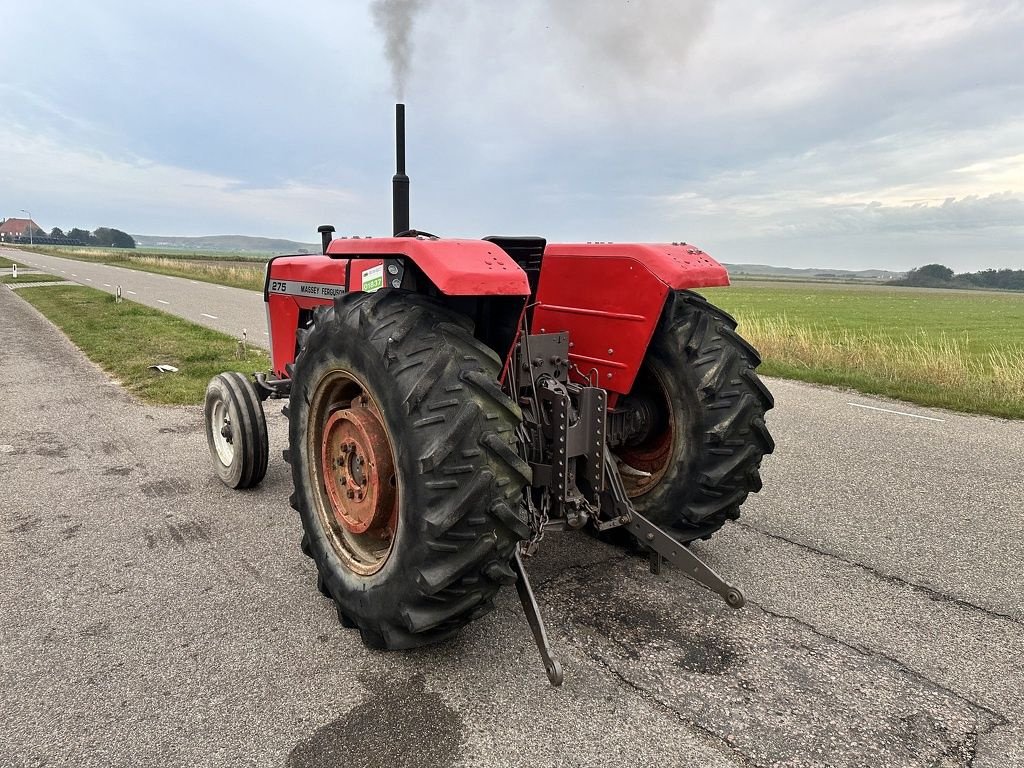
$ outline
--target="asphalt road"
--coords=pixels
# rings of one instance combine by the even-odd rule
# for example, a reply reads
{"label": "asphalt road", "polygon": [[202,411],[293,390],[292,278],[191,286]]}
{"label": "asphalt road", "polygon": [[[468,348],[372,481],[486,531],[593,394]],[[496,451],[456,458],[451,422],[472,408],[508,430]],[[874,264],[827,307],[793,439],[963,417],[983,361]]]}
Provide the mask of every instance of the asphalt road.
{"label": "asphalt road", "polygon": [[266,315],[261,295],[256,292],[103,264],[86,262],[0,247],[0,256],[32,269],[50,273],[64,279],[113,294],[120,285],[124,298],[159,309],[237,337],[245,332],[250,343],[269,348]]}
{"label": "asphalt road", "polygon": [[[745,587],[749,605],[736,612],[670,569],[651,577],[644,562],[579,534],[547,534],[541,553],[527,563],[567,676],[562,689],[548,687],[513,589],[502,593],[497,610],[440,647],[408,653],[370,652],[317,593],[312,565],[297,550],[300,525],[286,503],[291,481],[278,458],[260,489],[242,493],[226,490],[211,472],[198,408],[156,408],[131,400],[13,292],[0,289],[0,570],[0,765],[575,766],[1024,766],[1024,609],[1022,605],[1024,424],[930,410],[792,382],[768,381],[778,401],[768,420],[779,448],[764,464],[765,489],[745,506],[742,521],[694,549]],[[269,408],[272,458],[286,442],[284,418]]]}

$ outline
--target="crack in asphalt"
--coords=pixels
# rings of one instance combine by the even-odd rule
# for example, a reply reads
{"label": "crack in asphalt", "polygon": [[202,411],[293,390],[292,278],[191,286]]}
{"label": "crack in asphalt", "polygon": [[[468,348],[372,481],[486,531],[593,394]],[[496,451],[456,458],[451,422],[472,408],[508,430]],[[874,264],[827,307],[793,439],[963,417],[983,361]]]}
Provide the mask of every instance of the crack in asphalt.
{"label": "crack in asphalt", "polygon": [[[758,764],[752,758],[711,730],[691,721],[683,714],[645,688],[625,676],[608,662],[589,651],[584,651],[586,657],[604,669],[622,684],[633,691],[643,700],[672,715],[688,728],[699,733],[712,740],[728,753],[730,757],[736,757],[745,765],[757,768]],[[618,554],[614,554],[596,561],[575,564],[532,584],[534,591],[539,592],[555,582],[563,579],[572,572],[583,572],[614,563],[636,559],[635,553],[626,552]]]}
{"label": "crack in asphalt", "polygon": [[[977,751],[981,737],[992,735],[997,729],[1013,724],[1005,720],[1002,722],[996,722],[987,727],[974,729],[967,733],[963,742],[960,747],[966,755],[965,768],[973,768],[974,763],[978,756]],[[941,765],[941,757],[933,766]],[[955,755],[945,755],[945,757],[955,757]]]}
{"label": "crack in asphalt", "polygon": [[627,560],[635,556],[631,553],[627,552],[622,554],[612,555],[603,559],[586,563],[579,563],[568,567],[540,581],[531,582],[534,592],[537,592],[568,574],[572,572],[581,571],[585,571],[597,566],[606,565]]}
{"label": "crack in asphalt", "polygon": [[[898,659],[875,649],[849,642],[827,632],[816,626],[793,615],[778,612],[752,601],[747,601],[747,607],[753,607],[774,618],[791,621],[807,629],[822,638],[835,643],[868,658],[874,658],[885,661],[919,682],[925,683],[967,704],[983,711],[998,721],[987,733],[997,727],[1010,724],[1010,720],[1006,716],[986,705],[976,701],[932,679],[905,664]],[[590,563],[574,565],[552,576],[535,586],[535,592],[539,587],[547,585],[563,577],[571,571],[584,571],[613,562],[621,561],[633,555],[627,554]]]}
{"label": "crack in asphalt", "polygon": [[969,601],[879,570],[874,567],[829,551],[820,549],[812,545],[794,540],[780,534],[772,533],[742,522],[734,521],[733,524],[746,530],[805,549],[821,556],[833,559],[862,569],[888,583],[911,588],[938,602],[950,603],[967,610],[979,612],[992,618],[1008,621],[1019,626],[1024,626],[1024,622],[1011,615],[978,605]]}
{"label": "crack in asphalt", "polygon": [[748,602],[747,606],[755,606],[764,613],[775,618],[792,621],[807,629],[821,637],[866,657],[885,661],[916,681],[928,684],[948,695],[985,712],[997,721],[995,727],[1009,724],[1010,720],[1006,716],[986,705],[976,701],[961,693],[928,677],[922,673],[908,666],[898,659],[875,649],[869,648],[852,643],[830,634],[811,624],[797,617],[772,610],[758,603]]}
{"label": "crack in asphalt", "polygon": [[742,764],[756,768],[760,765],[751,757],[713,731],[690,720],[682,713],[647,690],[625,676],[607,662],[591,652],[587,651],[586,656],[605,670],[624,685],[635,692],[641,699],[674,716],[685,726],[706,736],[725,749],[730,757],[738,757]]}
{"label": "crack in asphalt", "polygon": [[[814,625],[795,616],[775,611],[748,599],[747,606],[757,608],[766,614],[775,618],[792,621],[825,639],[840,645],[866,657],[884,660],[920,682],[926,683],[970,705],[982,710],[1000,721],[995,726],[1010,724],[1009,720],[999,712],[931,679],[895,658],[875,649],[849,642],[829,633]],[[629,552],[591,562],[576,564],[556,573],[542,581],[532,584],[536,593],[573,572],[587,571],[597,567],[634,558],[634,554]],[[751,526],[733,522],[751,531],[792,544],[864,569],[884,579],[916,588],[914,584],[902,580],[897,577],[877,573],[869,567],[827,552],[821,552],[812,547],[790,541],[784,537],[764,532]],[[963,602],[955,598],[948,599],[959,604]],[[992,613],[985,609],[977,608],[984,613]],[[998,618],[1009,618],[999,614],[994,614]],[[976,607],[967,603],[965,607]],[[1019,623],[1010,618],[1013,623]]]}
{"label": "crack in asphalt", "polygon": [[[970,742],[965,744],[967,751],[967,759],[965,763],[966,768],[972,768],[972,767],[977,756],[977,748],[980,733],[976,730],[968,733],[967,738]],[[989,734],[994,728],[988,730]]]}
{"label": "crack in asphalt", "polygon": [[[1000,712],[932,679],[895,658],[876,649],[849,642],[795,616],[772,610],[758,603],[748,601],[747,607],[754,607],[773,618],[791,621],[826,640],[853,651],[862,656],[883,661],[915,681],[932,687],[990,716],[991,721],[983,727],[969,731],[962,745],[967,756],[966,767],[971,768],[977,755],[978,742],[982,736],[988,736],[999,728],[1012,724],[1011,720]],[[710,737],[751,766],[759,765],[753,759],[712,731],[689,720],[684,715],[643,687],[629,679],[607,661],[588,651],[586,656],[644,699],[675,716],[688,726]],[[535,592],[572,572],[584,571],[632,558],[632,552],[587,563],[576,564],[534,585]],[[883,574],[877,574],[872,568],[789,540],[784,537],[766,533],[745,524],[746,529],[771,537],[862,568],[888,581],[894,581],[915,588],[914,584]],[[960,604],[964,602],[954,598],[948,600]],[[979,607],[983,613],[993,613]],[[1009,618],[996,613],[997,618]],[[977,607],[967,603],[965,607]],[[955,755],[945,754],[943,758]]]}
{"label": "crack in asphalt", "polygon": [[997,722],[986,728],[973,731],[968,734],[968,736],[974,735],[973,741],[967,745],[967,750],[968,758],[965,764],[966,768],[973,768],[974,762],[977,757],[977,751],[979,744],[980,737],[985,736],[989,736],[999,729],[1016,723],[1003,718],[1003,722]]}

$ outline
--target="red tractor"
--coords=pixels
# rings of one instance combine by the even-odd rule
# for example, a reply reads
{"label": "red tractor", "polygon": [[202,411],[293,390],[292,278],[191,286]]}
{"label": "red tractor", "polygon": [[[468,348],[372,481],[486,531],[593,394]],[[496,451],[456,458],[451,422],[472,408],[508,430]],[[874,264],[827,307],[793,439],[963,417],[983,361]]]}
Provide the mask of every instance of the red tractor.
{"label": "red tractor", "polygon": [[300,547],[317,565],[319,591],[335,602],[340,620],[373,648],[404,649],[444,640],[491,608],[501,584],[516,584],[551,683],[560,684],[562,671],[552,653],[520,556],[533,553],[547,529],[626,530],[650,556],[653,571],[666,559],[738,609],[744,596],[690,552],[686,543],[713,535],[761,485],[759,463],[775,447],[763,420],[774,399],[756,375],[759,354],[736,333],[736,321],[691,290],[729,284],[725,268],[691,244],[551,244],[538,237],[441,238],[409,228],[408,178],[404,171],[404,106],[397,105],[398,171],[394,178],[394,237],[332,239],[333,226],[320,227],[323,255],[277,256],[268,262],[265,292],[271,336],[272,372],[251,379],[233,372],[214,377],[207,391],[205,411],[211,455],[221,479],[232,488],[251,488],[264,478],[269,450],[262,401],[287,398],[293,506],[304,528]]}

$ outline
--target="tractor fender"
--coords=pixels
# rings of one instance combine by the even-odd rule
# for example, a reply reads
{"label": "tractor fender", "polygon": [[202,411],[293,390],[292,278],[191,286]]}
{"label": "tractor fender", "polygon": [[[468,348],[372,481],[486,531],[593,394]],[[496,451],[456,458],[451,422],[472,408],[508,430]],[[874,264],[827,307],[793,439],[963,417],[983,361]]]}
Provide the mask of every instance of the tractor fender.
{"label": "tractor fender", "polygon": [[569,355],[576,379],[609,390],[611,405],[618,394],[629,394],[671,291],[729,285],[728,273],[724,267],[698,248],[687,245],[588,243],[584,244],[549,244],[544,253],[536,302],[531,325],[532,333],[568,332],[572,343]]}
{"label": "tractor fender", "polygon": [[600,271],[600,263],[588,260],[596,258],[623,259],[634,262],[671,289],[678,290],[730,285],[727,269],[698,247],[684,243],[657,244],[586,243],[582,244],[549,244],[545,250],[544,257],[573,257],[586,258],[594,270]]}
{"label": "tractor fender", "polygon": [[480,240],[458,239],[435,239],[427,237],[399,237],[395,238],[337,239],[332,241],[327,250],[328,257],[353,259],[353,264],[350,277],[349,291],[362,291],[362,274],[384,260],[403,259],[413,262],[443,295],[454,296],[529,296],[530,290],[526,272],[497,244]]}

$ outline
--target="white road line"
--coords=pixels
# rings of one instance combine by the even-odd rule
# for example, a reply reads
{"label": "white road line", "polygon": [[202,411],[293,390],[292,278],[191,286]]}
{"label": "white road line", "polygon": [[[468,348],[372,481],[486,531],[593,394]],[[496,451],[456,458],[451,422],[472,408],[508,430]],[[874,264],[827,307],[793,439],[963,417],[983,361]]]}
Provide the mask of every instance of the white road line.
{"label": "white road line", "polygon": [[169,302],[167,301],[158,299],[157,301],[162,304],[169,305]]}
{"label": "white road line", "polygon": [[937,418],[904,412],[855,403],[846,403],[849,405],[855,407],[881,412],[904,416],[926,420],[945,423],[945,420]]}
{"label": "white road line", "polygon": [[127,290],[126,293],[129,294],[133,295],[137,295],[135,291]]}
{"label": "white road line", "polygon": [[88,281],[91,282],[93,281],[92,278],[85,278],[87,282]]}
{"label": "white road line", "polygon": [[77,277],[77,274],[75,273],[71,273],[72,278],[73,277]]}
{"label": "white road line", "polygon": [[103,283],[103,286],[108,287],[112,287],[111,284],[105,283]]}
{"label": "white road line", "polygon": [[219,318],[216,316],[205,313],[201,313],[201,316],[212,320],[216,320]]}

